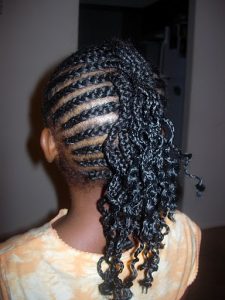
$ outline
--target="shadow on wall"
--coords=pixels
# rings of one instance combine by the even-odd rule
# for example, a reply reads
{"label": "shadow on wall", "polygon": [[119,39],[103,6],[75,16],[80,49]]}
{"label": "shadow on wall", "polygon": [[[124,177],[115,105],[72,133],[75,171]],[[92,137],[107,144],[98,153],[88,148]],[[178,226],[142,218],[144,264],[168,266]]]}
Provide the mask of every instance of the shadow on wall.
{"label": "shadow on wall", "polygon": [[41,112],[42,108],[42,102],[44,94],[44,90],[47,83],[51,74],[54,69],[51,69],[45,73],[39,81],[31,97],[30,104],[30,110],[29,114],[30,124],[30,133],[27,142],[27,150],[30,157],[34,165],[39,164],[37,163],[42,163],[45,170],[52,182],[56,191],[58,202],[59,208],[63,208],[68,207],[69,194],[65,180],[58,170],[55,163],[51,164],[47,163],[41,149],[40,144],[40,138],[41,132],[44,126]]}
{"label": "shadow on wall", "polygon": [[[50,68],[41,78],[37,84],[34,90],[30,100],[29,116],[30,124],[30,130],[26,146],[28,154],[34,166],[37,166],[38,164],[42,164],[45,171],[52,182],[56,192],[57,197],[58,209],[68,207],[69,205],[69,192],[65,180],[61,174],[58,170],[55,164],[51,164],[47,163],[41,149],[40,144],[40,135],[42,130],[44,126],[41,111],[42,101],[45,87],[52,72],[54,68]],[[51,219],[56,215],[56,211],[51,211],[46,217],[42,219],[37,223],[33,223],[31,226],[22,228],[22,230],[10,232],[6,234],[0,235],[0,242],[1,242],[11,237],[11,236],[25,232],[31,228],[37,227],[42,225]]]}

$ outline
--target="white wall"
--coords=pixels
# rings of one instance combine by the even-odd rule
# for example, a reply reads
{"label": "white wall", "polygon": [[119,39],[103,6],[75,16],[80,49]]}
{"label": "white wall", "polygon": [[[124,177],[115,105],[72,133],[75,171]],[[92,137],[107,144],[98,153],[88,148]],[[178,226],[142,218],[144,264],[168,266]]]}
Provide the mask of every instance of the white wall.
{"label": "white wall", "polygon": [[192,152],[194,156],[191,165],[191,170],[204,178],[206,186],[206,190],[202,199],[196,199],[193,186],[189,180],[185,180],[185,184],[183,206],[183,211],[188,214],[204,228],[225,225],[225,178],[224,174],[225,170],[225,112],[225,0],[190,0],[189,37],[189,55],[187,63],[188,70],[186,87],[187,95],[186,101],[187,105],[185,112],[188,123],[186,130],[186,150]]}
{"label": "white wall", "polygon": [[[0,122],[1,145],[0,152],[1,175],[0,180],[0,235],[4,234],[13,233],[18,230],[25,229],[38,223],[58,207],[57,197],[52,182],[44,170],[38,142],[40,130],[40,116],[39,112],[42,90],[46,75],[52,67],[77,48],[78,16],[79,0],[68,0],[64,1],[58,0],[8,0],[3,2],[3,12],[0,16],[0,35],[1,39],[0,56],[0,95],[1,99]],[[50,169],[53,180],[55,176]]]}

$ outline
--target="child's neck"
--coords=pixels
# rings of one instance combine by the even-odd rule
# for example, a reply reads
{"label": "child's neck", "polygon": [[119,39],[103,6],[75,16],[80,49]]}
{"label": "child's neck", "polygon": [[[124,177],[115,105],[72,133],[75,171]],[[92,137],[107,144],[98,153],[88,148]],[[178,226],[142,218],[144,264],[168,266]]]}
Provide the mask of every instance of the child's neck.
{"label": "child's neck", "polygon": [[103,186],[99,184],[100,185],[93,185],[86,187],[79,185],[74,186],[70,186],[71,202],[71,206],[69,210],[68,209],[68,214],[53,225],[61,239],[70,246],[76,249],[87,252],[98,253],[102,254],[105,246],[105,238],[103,232],[102,226],[99,220],[100,214],[97,208],[97,202],[103,194]]}

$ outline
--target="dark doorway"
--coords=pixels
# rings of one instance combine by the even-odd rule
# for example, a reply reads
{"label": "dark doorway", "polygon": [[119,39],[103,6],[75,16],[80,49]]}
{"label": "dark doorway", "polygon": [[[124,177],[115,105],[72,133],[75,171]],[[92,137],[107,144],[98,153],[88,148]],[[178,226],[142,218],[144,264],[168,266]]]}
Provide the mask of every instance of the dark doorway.
{"label": "dark doorway", "polygon": [[166,95],[168,99],[168,106],[167,113],[169,118],[173,121],[175,128],[175,143],[180,147],[182,143],[182,134],[183,120],[185,79],[186,63],[187,39],[188,11],[188,0],[126,0],[122,1],[114,0],[80,0],[79,35],[79,47],[83,47],[113,37],[131,40],[148,61],[158,68],[161,75],[164,79],[166,83]]}

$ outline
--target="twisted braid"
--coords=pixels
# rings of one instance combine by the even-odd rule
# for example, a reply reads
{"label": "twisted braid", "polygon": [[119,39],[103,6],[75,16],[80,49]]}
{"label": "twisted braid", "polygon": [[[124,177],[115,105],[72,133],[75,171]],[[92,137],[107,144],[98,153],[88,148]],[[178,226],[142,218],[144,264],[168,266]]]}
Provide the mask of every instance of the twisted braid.
{"label": "twisted braid", "polygon": [[[69,157],[79,165],[80,174],[94,180],[103,178],[108,180],[107,188],[104,195],[98,202],[98,209],[101,214],[101,221],[106,241],[105,254],[98,260],[97,269],[103,281],[99,288],[102,295],[112,295],[114,300],[127,300],[132,298],[131,287],[138,274],[137,265],[141,252],[145,261],[139,267],[144,272],[144,276],[140,283],[145,291],[152,286],[153,273],[157,271],[160,257],[160,251],[164,237],[168,234],[169,228],[165,221],[166,216],[173,220],[173,215],[176,208],[176,181],[181,165],[184,165],[186,174],[198,180],[196,187],[200,190],[204,189],[200,178],[190,174],[186,169],[191,156],[183,154],[173,143],[174,133],[173,123],[165,117],[165,97],[157,91],[162,85],[161,80],[132,45],[118,40],[113,40],[97,47],[91,47],[73,54],[60,65],[53,75],[48,87],[43,108],[45,119],[49,125],[59,130],[61,138],[66,148],[70,146]],[[121,259],[122,253],[133,246],[137,245],[130,263],[130,275],[123,281],[119,276],[123,271],[124,265]],[[89,108],[88,102],[109,97],[117,97],[118,102],[111,101]],[[82,105],[87,105],[85,109],[77,115],[73,112]],[[69,114],[69,118],[63,124],[63,118]],[[102,266],[103,262],[108,266],[105,270]],[[99,154],[98,158],[93,154]]]}

